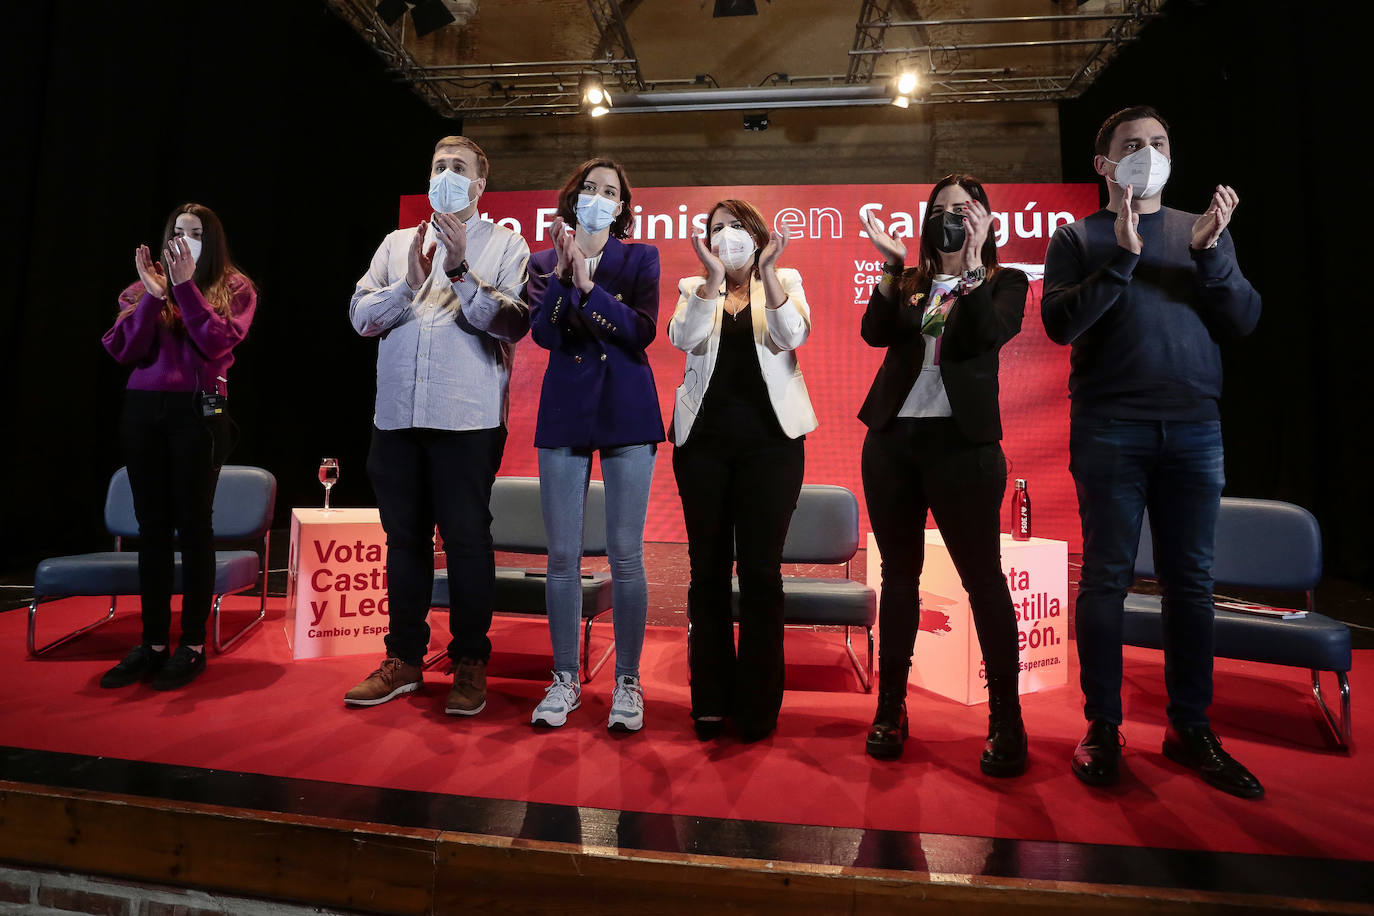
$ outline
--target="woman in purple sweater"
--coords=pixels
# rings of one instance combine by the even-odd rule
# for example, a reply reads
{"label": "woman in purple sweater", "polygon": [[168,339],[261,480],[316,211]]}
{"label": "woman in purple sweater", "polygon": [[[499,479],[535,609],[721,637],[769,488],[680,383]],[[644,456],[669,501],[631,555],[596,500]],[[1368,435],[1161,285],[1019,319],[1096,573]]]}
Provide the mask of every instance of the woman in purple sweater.
{"label": "woman in purple sweater", "polygon": [[[224,410],[225,379],[236,345],[245,338],[255,310],[256,290],[252,282],[231,263],[221,223],[210,208],[190,202],[171,212],[164,231],[162,261],[154,261],[146,245],[135,250],[134,263],[140,279],[120,294],[118,318],[102,339],[105,347],[120,364],[132,366],[121,421],[121,436],[140,533],[139,565],[143,631],[141,643],[100,679],[102,688],[122,687],[151,676],[154,689],[183,687],[204,671],[206,622],[212,598],[215,566],[211,514],[218,474],[230,446],[230,422]],[[174,531],[178,532],[183,572],[181,641],[175,653],[169,653],[174,561]]]}

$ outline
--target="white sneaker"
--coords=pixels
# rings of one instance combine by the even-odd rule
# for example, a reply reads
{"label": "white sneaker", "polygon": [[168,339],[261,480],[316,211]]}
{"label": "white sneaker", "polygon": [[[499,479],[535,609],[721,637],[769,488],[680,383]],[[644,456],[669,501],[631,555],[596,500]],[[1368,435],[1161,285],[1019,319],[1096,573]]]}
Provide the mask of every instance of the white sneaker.
{"label": "white sneaker", "polygon": [[551,727],[560,727],[565,724],[568,714],[580,706],[580,688],[575,675],[565,672],[553,671],[553,683],[546,690],[546,695],[533,712],[530,724]]}
{"label": "white sneaker", "polygon": [[619,676],[616,681],[608,723],[608,729],[633,732],[642,729],[644,718],[644,698],[639,678],[631,676]]}

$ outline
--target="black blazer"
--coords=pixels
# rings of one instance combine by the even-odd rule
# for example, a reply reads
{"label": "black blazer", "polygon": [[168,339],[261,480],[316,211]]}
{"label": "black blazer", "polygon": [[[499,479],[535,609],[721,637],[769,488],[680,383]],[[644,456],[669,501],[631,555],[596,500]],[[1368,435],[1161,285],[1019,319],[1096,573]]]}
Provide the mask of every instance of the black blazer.
{"label": "black blazer", "polygon": [[[1020,331],[1028,287],[1027,275],[1016,269],[1004,269],[956,302],[947,318],[941,349],[940,373],[958,430],[970,441],[981,443],[999,441],[1002,436],[998,398],[999,349]],[[924,339],[919,330],[924,308],[891,301],[875,288],[861,323],[861,336],[870,346],[887,348],[887,352],[858,416],[872,430],[882,430],[896,417],[920,372],[924,355]]]}

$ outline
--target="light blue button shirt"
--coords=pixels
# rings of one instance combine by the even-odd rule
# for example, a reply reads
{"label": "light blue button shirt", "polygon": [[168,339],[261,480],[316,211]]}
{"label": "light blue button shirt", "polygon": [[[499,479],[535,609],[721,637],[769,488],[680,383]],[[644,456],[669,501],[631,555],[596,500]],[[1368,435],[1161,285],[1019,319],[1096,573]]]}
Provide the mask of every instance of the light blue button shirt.
{"label": "light blue button shirt", "polygon": [[[366,274],[358,281],[350,306],[350,321],[361,336],[380,337],[377,367],[377,392],[374,422],[379,429],[424,428],[451,430],[489,429],[506,423],[509,380],[516,342],[527,333],[531,316],[520,295],[525,282],[529,249],[522,236],[474,215],[466,221],[468,273],[460,283],[450,283],[443,270],[444,247],[438,244],[431,272],[419,289],[412,291],[406,281],[408,251],[416,231],[414,227],[391,232],[378,249]],[[431,227],[425,246],[435,239]]]}

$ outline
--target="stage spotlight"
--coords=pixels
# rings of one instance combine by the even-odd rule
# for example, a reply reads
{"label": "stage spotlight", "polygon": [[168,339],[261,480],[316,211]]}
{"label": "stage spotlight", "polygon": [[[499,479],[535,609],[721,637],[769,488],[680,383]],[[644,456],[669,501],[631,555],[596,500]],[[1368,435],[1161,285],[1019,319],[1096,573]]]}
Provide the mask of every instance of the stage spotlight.
{"label": "stage spotlight", "polygon": [[409,4],[404,0],[381,0],[376,7],[376,12],[388,26],[395,26],[401,19],[409,8]]}
{"label": "stage spotlight", "polygon": [[611,96],[598,75],[584,75],[579,82],[579,91],[582,107],[594,117],[599,117],[608,113],[612,106]]}
{"label": "stage spotlight", "polygon": [[713,18],[750,15],[757,15],[757,8],[754,0],[715,0]]}
{"label": "stage spotlight", "polygon": [[455,17],[447,8],[441,0],[418,0],[410,13],[417,37],[421,38],[456,21]]}
{"label": "stage spotlight", "polygon": [[904,109],[908,108],[910,103],[909,97],[905,95],[897,95],[892,100],[892,105]]}
{"label": "stage spotlight", "polygon": [[915,72],[909,70],[901,72],[897,82],[897,91],[899,95],[906,96],[910,96],[916,88],[917,84],[917,76]]}

